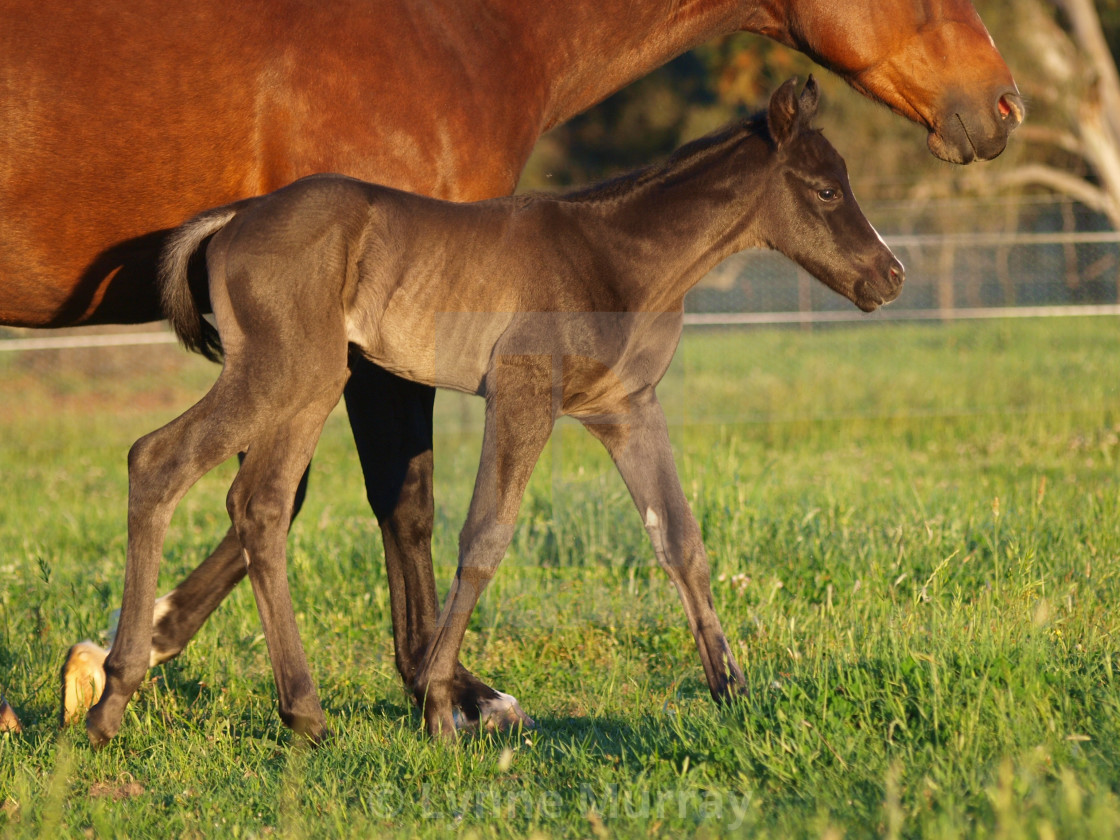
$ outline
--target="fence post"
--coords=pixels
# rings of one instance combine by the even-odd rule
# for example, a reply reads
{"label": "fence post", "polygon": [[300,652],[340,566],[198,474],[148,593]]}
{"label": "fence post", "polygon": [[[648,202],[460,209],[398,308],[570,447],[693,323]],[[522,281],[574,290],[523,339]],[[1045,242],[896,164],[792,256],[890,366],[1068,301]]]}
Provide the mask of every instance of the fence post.
{"label": "fence post", "polygon": [[955,297],[954,280],[955,246],[949,242],[944,242],[939,251],[938,274],[938,307],[940,319],[944,321],[952,320],[950,313],[955,307]]}

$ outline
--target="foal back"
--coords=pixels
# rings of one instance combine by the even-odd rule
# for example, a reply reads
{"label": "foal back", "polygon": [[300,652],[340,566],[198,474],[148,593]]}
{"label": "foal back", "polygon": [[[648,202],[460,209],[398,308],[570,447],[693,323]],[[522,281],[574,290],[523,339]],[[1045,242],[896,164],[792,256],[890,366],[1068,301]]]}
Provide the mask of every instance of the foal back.
{"label": "foal back", "polygon": [[[337,175],[307,177],[276,192],[205,213],[183,227],[165,253],[163,278],[165,306],[171,324],[190,349],[203,350],[205,327],[184,282],[187,259],[207,236],[214,235],[206,250],[211,302],[225,354],[242,356],[250,336],[278,363],[285,338],[306,342],[343,328],[346,341],[375,363],[412,381],[481,395],[496,346],[506,337],[506,352],[530,352],[535,334],[552,335],[549,352],[566,343],[576,355],[593,341],[597,355],[620,356],[622,347],[611,348],[616,325],[599,325],[592,313],[624,311],[626,302],[606,279],[586,246],[581,213],[547,198],[504,198],[472,203],[444,202]],[[587,313],[587,318],[561,319],[543,313]]]}

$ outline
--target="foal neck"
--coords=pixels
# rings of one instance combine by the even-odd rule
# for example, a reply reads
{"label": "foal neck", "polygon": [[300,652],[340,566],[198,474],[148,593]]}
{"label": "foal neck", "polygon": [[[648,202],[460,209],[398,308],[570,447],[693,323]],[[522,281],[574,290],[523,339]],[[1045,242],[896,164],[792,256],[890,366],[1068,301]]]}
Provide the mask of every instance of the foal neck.
{"label": "foal neck", "polygon": [[675,311],[681,307],[685,293],[724,258],[743,249],[764,245],[755,230],[776,154],[760,120],[739,123],[682,147],[664,163],[647,167],[593,187],[567,194],[563,199],[578,203],[585,219],[585,236],[611,251],[618,281],[625,285],[631,311]]}

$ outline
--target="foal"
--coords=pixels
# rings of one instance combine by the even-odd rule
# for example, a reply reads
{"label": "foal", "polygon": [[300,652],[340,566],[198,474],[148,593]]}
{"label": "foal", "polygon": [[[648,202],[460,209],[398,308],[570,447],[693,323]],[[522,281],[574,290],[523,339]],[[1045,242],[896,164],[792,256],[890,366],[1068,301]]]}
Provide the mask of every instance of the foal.
{"label": "foal", "polygon": [[[706,553],[674,468],[665,419],[654,392],[680,340],[684,295],[709,269],[731,253],[749,247],[776,247],[867,312],[898,296],[904,271],[855,204],[842,159],[810,122],[818,101],[812,78],[799,97],[793,79],[773,94],[767,115],[732,126],[681,148],[669,161],[588,189],[559,196],[531,195],[457,205],[332,175],[308,177],[274,193],[203,213],[179,229],[166,249],[161,277],[166,313],[187,347],[226,358],[214,388],[181,417],[138,441],[129,453],[129,553],[118,634],[106,664],[106,691],[86,719],[89,738],[99,745],[118,732],[126,704],[148,669],[156,579],[166,530],[177,501],[199,477],[240,450],[248,452],[226,501],[242,545],[272,662],[283,722],[315,740],[324,733],[324,719],[296,626],[286,578],[285,543],[292,497],[323,426],[346,381],[348,345],[404,378],[486,397],[486,422],[479,470],[460,544],[458,568],[440,618],[411,684],[432,736],[454,737],[450,683],[469,615],[508,547],[525,485],[559,415],[574,415],[607,447],[642,516],[659,562],[677,586],[713,697],[723,699],[745,683],[713,609]],[[209,237],[205,252],[218,338],[200,315],[188,283],[188,261]]]}

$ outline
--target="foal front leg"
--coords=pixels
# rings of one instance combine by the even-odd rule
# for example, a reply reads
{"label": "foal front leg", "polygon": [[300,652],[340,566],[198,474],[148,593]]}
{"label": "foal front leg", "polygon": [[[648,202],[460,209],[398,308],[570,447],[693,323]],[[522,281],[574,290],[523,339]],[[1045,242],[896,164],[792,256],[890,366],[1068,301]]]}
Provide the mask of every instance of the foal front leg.
{"label": "foal front leg", "polygon": [[459,561],[455,577],[425,655],[412,682],[413,691],[423,705],[426,727],[432,736],[448,739],[455,737],[454,706],[459,653],[469,618],[482,592],[494,574],[512,538],[515,521],[528,480],[550,434],[555,418],[551,356],[499,356],[487,381],[496,385],[488,399],[481,457],[467,519],[460,535]]}
{"label": "foal front leg", "polygon": [[732,653],[713,605],[709,567],[698,524],[683,493],[674,463],[664,414],[651,388],[631,397],[626,427],[585,421],[585,427],[604,443],[624,480],[643,519],[658,561],[678,590],[690,628],[695,638],[711,694],[718,701],[726,700],[731,694],[745,688],[745,678]]}
{"label": "foal front leg", "polygon": [[[435,629],[439,607],[431,556],[431,530],[434,517],[432,435],[433,388],[407,381],[378,367],[355,352],[350,355],[351,376],[343,393],[363,472],[368,500],[378,520],[382,535],[389,588],[396,665],[405,685],[410,687]],[[506,728],[533,724],[514,698],[487,685],[460,664],[456,668],[452,699],[459,727]]]}

